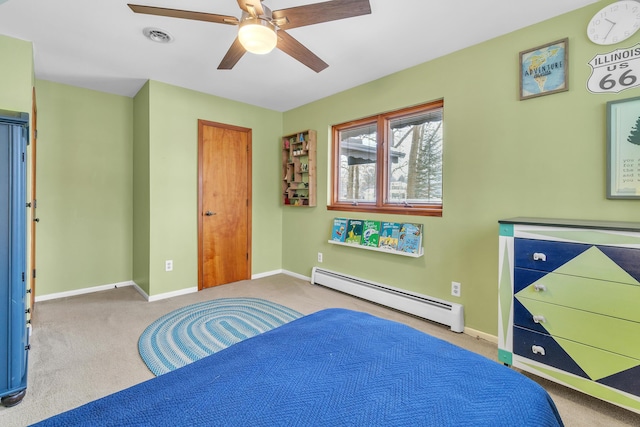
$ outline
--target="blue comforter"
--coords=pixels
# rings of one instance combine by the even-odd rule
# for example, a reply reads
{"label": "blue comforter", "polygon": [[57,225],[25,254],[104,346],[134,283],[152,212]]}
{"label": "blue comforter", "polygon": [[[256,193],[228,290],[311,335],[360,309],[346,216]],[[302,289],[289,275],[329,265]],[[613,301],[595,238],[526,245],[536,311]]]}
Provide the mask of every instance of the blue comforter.
{"label": "blue comforter", "polygon": [[186,366],[43,421],[36,426],[376,426],[557,426],[563,424],[548,393],[532,380],[498,363],[401,324],[358,312],[341,309],[328,309],[309,315],[247,340]]}

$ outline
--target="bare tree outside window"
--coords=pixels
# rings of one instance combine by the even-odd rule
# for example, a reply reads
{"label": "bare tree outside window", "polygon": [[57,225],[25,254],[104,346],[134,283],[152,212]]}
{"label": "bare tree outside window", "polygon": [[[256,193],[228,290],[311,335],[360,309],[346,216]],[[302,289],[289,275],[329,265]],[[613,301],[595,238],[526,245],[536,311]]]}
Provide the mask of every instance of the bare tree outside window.
{"label": "bare tree outside window", "polygon": [[441,215],[443,195],[442,171],[443,149],[443,101],[378,115],[333,127],[334,149],[333,175],[334,179],[332,202],[328,209],[386,212],[421,215]]}
{"label": "bare tree outside window", "polygon": [[377,151],[377,130],[375,125],[368,124],[341,132],[340,149],[340,201],[363,201],[374,202],[376,198]]}
{"label": "bare tree outside window", "polygon": [[[441,112],[429,112],[410,119],[399,119],[390,121],[391,134],[390,169],[389,192],[389,202],[402,203],[442,203],[442,121]],[[392,162],[394,158],[398,159],[397,163]]]}

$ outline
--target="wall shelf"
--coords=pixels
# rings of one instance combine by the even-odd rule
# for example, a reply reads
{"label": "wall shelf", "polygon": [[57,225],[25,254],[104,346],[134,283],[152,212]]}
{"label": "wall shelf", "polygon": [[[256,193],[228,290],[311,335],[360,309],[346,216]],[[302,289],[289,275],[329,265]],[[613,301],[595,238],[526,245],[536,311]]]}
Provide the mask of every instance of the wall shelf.
{"label": "wall shelf", "polygon": [[336,245],[351,247],[358,249],[362,249],[367,250],[380,252],[397,255],[415,258],[423,257],[424,253],[424,248],[421,248],[419,254],[404,252],[395,250],[376,247],[366,246],[356,244],[352,244],[330,240],[328,240],[328,243]]}
{"label": "wall shelf", "polygon": [[301,207],[316,207],[316,130],[306,130],[301,132],[284,136],[281,138],[282,161],[282,187],[281,200],[283,205]]}

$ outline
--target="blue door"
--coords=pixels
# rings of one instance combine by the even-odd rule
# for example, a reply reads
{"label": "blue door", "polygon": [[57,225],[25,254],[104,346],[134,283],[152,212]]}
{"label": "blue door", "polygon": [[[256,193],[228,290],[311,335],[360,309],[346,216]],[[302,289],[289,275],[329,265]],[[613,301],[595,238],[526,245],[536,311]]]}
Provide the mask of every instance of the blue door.
{"label": "blue door", "polygon": [[27,324],[26,272],[26,152],[28,136],[28,116],[24,113],[4,116],[0,114],[0,396],[5,406],[11,406],[20,402],[26,390],[28,344]]}

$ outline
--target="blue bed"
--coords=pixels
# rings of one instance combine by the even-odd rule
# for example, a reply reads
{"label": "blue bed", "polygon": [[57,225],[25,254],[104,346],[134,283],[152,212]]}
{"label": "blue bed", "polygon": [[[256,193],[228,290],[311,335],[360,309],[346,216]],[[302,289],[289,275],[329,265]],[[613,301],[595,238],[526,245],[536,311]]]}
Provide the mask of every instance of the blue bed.
{"label": "blue bed", "polygon": [[561,426],[562,422],[554,404],[547,392],[530,379],[498,363],[401,324],[358,312],[341,309],[328,309],[306,316],[247,340],[186,366],[40,422],[36,426],[138,426],[504,426]]}

